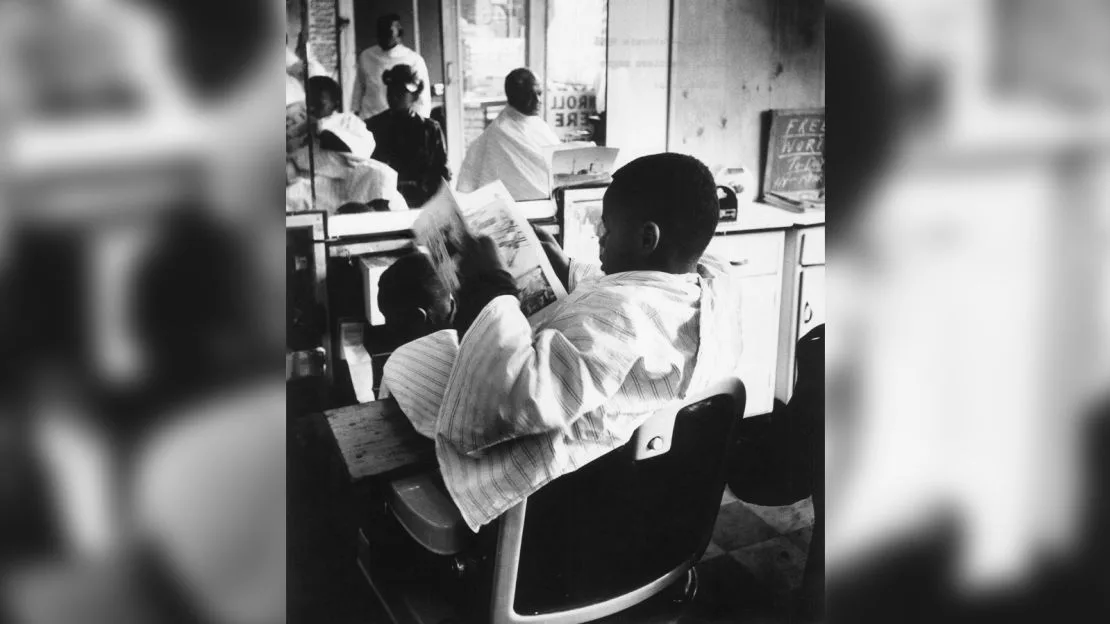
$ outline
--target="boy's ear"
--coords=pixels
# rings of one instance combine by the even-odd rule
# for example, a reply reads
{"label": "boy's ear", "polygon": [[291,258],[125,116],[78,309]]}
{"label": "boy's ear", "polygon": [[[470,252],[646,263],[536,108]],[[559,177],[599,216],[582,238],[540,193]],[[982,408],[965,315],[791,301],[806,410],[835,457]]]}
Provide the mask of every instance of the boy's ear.
{"label": "boy's ear", "polygon": [[660,228],[654,222],[648,221],[642,226],[641,235],[641,251],[645,254],[649,254],[655,251],[659,245],[661,233]]}
{"label": "boy's ear", "polygon": [[451,325],[453,322],[457,312],[457,301],[453,295],[449,295],[449,308],[447,316],[445,320],[448,325]]}
{"label": "boy's ear", "polygon": [[408,317],[411,323],[416,324],[424,324],[428,318],[428,314],[427,310],[418,307],[413,309],[408,313]]}

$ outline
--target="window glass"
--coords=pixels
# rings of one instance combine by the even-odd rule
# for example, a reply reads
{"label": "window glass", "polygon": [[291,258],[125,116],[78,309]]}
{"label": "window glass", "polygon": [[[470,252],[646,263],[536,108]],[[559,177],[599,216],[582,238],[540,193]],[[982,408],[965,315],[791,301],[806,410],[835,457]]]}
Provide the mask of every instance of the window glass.
{"label": "window glass", "polygon": [[463,138],[466,149],[505,106],[504,81],[506,75],[515,68],[526,66],[527,44],[527,16],[525,0],[459,0],[459,35],[462,49],[463,103]]}
{"label": "window glass", "polygon": [[607,20],[608,0],[548,0],[545,113],[545,120],[564,141],[592,140],[604,146],[604,128]]}

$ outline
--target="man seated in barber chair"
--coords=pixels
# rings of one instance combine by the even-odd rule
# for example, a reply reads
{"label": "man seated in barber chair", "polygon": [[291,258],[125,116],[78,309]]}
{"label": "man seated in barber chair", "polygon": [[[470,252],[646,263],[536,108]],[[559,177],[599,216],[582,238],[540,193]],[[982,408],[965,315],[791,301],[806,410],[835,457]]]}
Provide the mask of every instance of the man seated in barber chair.
{"label": "man seated in barber chair", "polygon": [[327,76],[314,76],[307,81],[307,118],[297,118],[294,113],[287,113],[287,158],[286,167],[287,183],[286,196],[287,212],[316,208],[337,215],[339,207],[349,214],[351,203],[367,206],[354,212],[378,210],[407,210],[408,206],[398,190],[398,173],[386,164],[372,158],[376,145],[374,136],[357,116],[340,110],[341,92],[340,85]]}
{"label": "man seated in barber chair", "polygon": [[[616,172],[604,198],[599,267],[567,258],[549,236],[544,241],[545,250],[569,293],[542,324],[523,316],[513,283],[489,238],[473,241],[461,253],[456,330],[437,331],[397,349],[386,364],[382,382],[420,432],[434,438],[442,482],[422,484],[440,520],[454,520],[455,532],[432,529],[404,509],[393,509],[408,533],[427,549],[443,554],[473,553],[481,561],[491,546],[490,524],[541,488],[625,445],[654,412],[680,399],[695,395],[736,370],[740,349],[737,303],[723,264],[702,255],[715,232],[719,211],[715,182],[707,168],[692,156],[660,154],[637,159]],[[403,496],[391,502],[404,508]]]}

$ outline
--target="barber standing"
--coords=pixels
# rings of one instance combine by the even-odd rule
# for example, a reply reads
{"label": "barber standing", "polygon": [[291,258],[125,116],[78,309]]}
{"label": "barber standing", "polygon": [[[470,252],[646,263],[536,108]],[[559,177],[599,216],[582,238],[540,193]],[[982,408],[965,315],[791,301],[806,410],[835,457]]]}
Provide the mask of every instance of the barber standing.
{"label": "barber standing", "polygon": [[[404,64],[411,67],[420,81],[425,85],[430,85],[426,63],[420,55],[402,43],[404,32],[398,14],[388,14],[379,18],[377,26],[378,45],[369,47],[359,55],[357,73],[352,95],[351,112],[366,120],[389,109],[386,86],[382,80],[383,73],[397,65]],[[415,110],[421,117],[428,118],[431,111],[431,101],[428,89],[423,89],[416,104]]]}

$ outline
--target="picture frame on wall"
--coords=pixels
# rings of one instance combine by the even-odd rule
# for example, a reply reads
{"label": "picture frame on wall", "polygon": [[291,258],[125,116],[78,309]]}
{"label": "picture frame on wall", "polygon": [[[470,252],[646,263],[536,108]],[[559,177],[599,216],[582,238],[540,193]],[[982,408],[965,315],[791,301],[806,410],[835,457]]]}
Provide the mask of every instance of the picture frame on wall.
{"label": "picture frame on wall", "polygon": [[597,263],[600,248],[598,232],[601,220],[603,198],[608,184],[599,184],[561,189],[562,197],[561,223],[562,231],[562,246],[567,256],[586,262]]}

